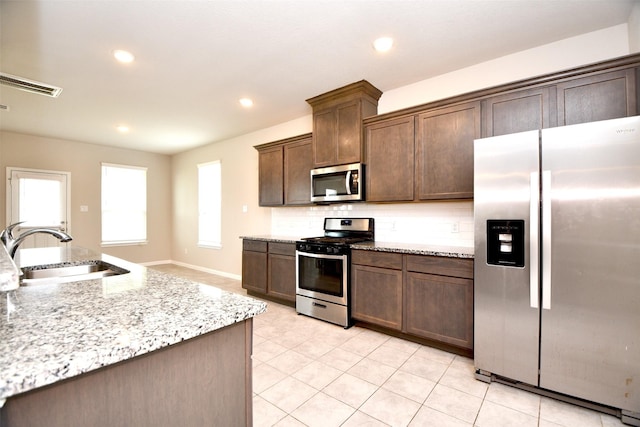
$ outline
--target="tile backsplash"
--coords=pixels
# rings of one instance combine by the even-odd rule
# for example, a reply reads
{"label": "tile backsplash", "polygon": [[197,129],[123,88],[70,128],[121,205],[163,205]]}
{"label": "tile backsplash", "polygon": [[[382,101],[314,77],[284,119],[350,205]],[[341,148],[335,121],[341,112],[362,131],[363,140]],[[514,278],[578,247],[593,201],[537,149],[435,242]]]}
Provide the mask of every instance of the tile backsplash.
{"label": "tile backsplash", "polygon": [[396,204],[376,204],[358,203],[323,205],[308,207],[294,207],[272,208],[271,235],[298,237],[309,237],[322,235],[324,217],[375,217],[375,236],[377,241],[390,242],[474,247],[473,201],[464,202],[435,202]]}

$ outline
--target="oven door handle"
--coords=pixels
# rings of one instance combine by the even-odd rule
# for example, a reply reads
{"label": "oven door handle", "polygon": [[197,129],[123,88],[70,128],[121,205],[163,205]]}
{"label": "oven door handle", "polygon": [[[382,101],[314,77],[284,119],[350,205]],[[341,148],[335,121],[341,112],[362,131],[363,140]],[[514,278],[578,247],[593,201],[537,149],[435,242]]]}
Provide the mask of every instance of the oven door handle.
{"label": "oven door handle", "polygon": [[310,253],[299,251],[296,250],[296,256],[303,256],[313,258],[327,259],[342,260],[346,260],[347,256],[346,254],[340,255],[318,254]]}

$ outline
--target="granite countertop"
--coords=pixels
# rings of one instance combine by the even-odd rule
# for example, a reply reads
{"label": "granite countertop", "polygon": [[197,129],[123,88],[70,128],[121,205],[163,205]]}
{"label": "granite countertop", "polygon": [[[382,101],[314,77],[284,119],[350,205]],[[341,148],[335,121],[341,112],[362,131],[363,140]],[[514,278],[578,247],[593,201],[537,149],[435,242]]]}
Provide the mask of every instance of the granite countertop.
{"label": "granite countertop", "polygon": [[352,249],[368,250],[372,251],[389,252],[419,255],[435,256],[457,258],[474,258],[474,248],[463,246],[450,246],[404,243],[382,242],[369,242],[365,243],[359,243],[350,245]]}
{"label": "granite countertop", "polygon": [[240,239],[244,239],[262,241],[270,242],[285,243],[295,243],[302,239],[295,237],[287,236],[265,235],[255,235],[251,236],[240,236]]}
{"label": "granite countertop", "polygon": [[267,309],[264,302],[173,276],[110,256],[97,254],[82,248],[65,248],[21,249],[15,260],[19,267],[98,259],[130,271],[126,274],[98,279],[57,284],[32,284],[0,296],[0,364],[2,371],[0,378],[0,405],[6,398],[163,348],[256,316]]}
{"label": "granite countertop", "polygon": [[[375,251],[422,255],[474,259],[474,248],[465,246],[450,246],[408,243],[382,242],[377,241],[375,242],[368,242],[349,245],[353,249],[368,250]],[[239,238],[246,239],[272,242],[291,243],[295,243],[300,238],[291,237],[264,235],[257,236],[242,236]]]}

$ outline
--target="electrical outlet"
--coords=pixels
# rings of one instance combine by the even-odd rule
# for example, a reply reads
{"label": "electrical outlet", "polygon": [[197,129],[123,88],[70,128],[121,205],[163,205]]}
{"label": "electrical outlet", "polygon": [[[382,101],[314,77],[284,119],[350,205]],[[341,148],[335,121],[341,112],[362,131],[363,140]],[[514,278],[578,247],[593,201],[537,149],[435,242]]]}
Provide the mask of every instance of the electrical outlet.
{"label": "electrical outlet", "polygon": [[454,233],[459,233],[459,222],[453,222],[451,225],[451,232]]}

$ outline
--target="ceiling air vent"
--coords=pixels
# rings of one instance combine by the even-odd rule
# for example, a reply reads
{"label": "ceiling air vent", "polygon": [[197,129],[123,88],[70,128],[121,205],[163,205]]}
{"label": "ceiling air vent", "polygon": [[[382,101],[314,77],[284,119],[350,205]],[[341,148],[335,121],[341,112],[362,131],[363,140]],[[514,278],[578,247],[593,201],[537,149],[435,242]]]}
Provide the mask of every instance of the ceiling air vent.
{"label": "ceiling air vent", "polygon": [[0,84],[12,87],[17,89],[52,97],[58,97],[62,90],[62,88],[57,87],[11,75],[4,73],[0,73]]}

